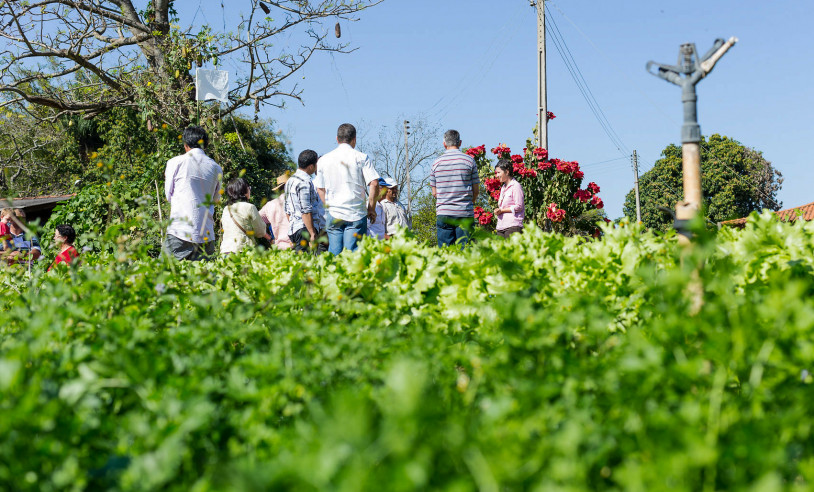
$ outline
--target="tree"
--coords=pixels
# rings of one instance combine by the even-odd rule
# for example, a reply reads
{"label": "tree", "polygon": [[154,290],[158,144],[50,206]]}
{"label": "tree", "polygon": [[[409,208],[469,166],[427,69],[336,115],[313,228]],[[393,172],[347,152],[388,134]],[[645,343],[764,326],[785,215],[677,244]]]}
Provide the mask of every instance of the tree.
{"label": "tree", "polygon": [[[349,52],[348,43],[329,42],[329,31],[322,27],[323,20],[337,18],[352,20],[352,15],[383,0],[283,0],[262,2],[250,0],[248,14],[242,14],[236,30],[222,33],[207,25],[181,27],[180,20],[192,19],[197,4],[171,0],[149,0],[143,10],[137,9],[132,0],[41,0],[25,2],[0,1],[0,36],[6,43],[0,54],[0,108],[14,106],[36,117],[53,121],[62,116],[77,114],[89,118],[114,108],[136,108],[157,122],[181,128],[191,120],[194,97],[192,68],[229,62],[230,66],[245,67],[231,88],[228,102],[221,110],[225,115],[252,104],[256,113],[261,105],[283,106],[285,98],[301,99],[301,91],[296,84],[282,85],[319,51]],[[302,37],[308,41],[289,52],[280,50],[274,41],[282,35]],[[40,106],[50,110],[42,113],[31,108]]]}
{"label": "tree", "polygon": [[[706,217],[714,223],[747,216],[750,212],[764,209],[779,210],[783,204],[776,199],[783,181],[782,176],[763,156],[761,152],[745,146],[730,137],[714,134],[708,138],[702,138],[701,147],[702,187]],[[672,226],[672,217],[661,208],[672,210],[682,197],[682,148],[671,143],[662,152],[662,156],[651,170],[641,176],[639,181],[642,223],[648,228],[665,231]],[[623,214],[635,221],[636,214],[634,190],[631,190],[626,197]]]}
{"label": "tree", "polygon": [[369,141],[365,138],[360,140],[359,148],[370,156],[380,174],[393,178],[399,185],[401,200],[406,203],[409,199],[406,186],[408,173],[411,179],[411,190],[413,202],[428,182],[431,164],[443,151],[442,145],[443,135],[438,127],[429,125],[425,120],[412,121],[408,140],[408,162],[405,163],[405,143],[402,123],[403,119],[399,118],[394,125],[381,127],[375,139]]}

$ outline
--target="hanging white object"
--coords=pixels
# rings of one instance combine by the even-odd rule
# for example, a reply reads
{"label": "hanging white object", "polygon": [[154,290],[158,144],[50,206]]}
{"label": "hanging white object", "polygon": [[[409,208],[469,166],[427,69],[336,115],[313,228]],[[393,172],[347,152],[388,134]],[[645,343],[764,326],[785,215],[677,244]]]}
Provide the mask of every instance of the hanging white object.
{"label": "hanging white object", "polygon": [[228,71],[203,69],[196,69],[196,100],[217,100],[223,102],[228,102],[228,87],[229,77]]}

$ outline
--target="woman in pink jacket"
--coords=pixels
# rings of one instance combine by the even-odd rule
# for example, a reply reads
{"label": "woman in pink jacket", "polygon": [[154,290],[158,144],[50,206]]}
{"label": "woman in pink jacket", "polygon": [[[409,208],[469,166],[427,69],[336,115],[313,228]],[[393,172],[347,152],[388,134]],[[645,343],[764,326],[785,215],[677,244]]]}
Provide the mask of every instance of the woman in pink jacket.
{"label": "woman in pink jacket", "polygon": [[498,207],[494,210],[494,214],[497,218],[496,233],[501,236],[506,237],[518,232],[522,233],[524,216],[525,216],[524,195],[522,188],[519,182],[513,178],[513,164],[508,160],[502,159],[496,164],[495,171],[495,176],[499,179],[502,184],[498,201]]}

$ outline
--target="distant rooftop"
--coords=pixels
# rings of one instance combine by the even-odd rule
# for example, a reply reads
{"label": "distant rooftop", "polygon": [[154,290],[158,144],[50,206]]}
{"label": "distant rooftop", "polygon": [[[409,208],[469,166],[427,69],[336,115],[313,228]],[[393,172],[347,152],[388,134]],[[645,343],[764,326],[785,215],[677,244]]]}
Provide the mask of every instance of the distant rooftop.
{"label": "distant rooftop", "polygon": [[[814,220],[814,202],[792,208],[781,210],[774,213],[779,220],[787,222],[793,222],[800,218],[805,221],[809,221]],[[740,228],[744,227],[747,221],[748,217],[721,222],[723,223],[720,224]],[[802,215],[798,215],[798,211],[803,214]]]}

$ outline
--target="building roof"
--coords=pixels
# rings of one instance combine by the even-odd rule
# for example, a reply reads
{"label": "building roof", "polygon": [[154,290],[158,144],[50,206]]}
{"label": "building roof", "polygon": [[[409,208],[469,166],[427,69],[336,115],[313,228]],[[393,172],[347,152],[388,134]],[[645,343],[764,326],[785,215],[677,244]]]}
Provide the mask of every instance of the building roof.
{"label": "building roof", "polygon": [[0,199],[0,207],[5,208],[9,207],[27,209],[33,209],[46,208],[59,202],[68,200],[76,195],[74,194],[70,194],[66,195],[54,195],[31,197],[12,198],[6,199]]}
{"label": "building roof", "polygon": [[[775,216],[781,221],[794,222],[799,216],[805,221],[809,221],[814,220],[814,202],[803,205],[775,212]],[[721,224],[724,225],[741,228],[744,227],[749,217],[745,217],[722,222]],[[798,211],[803,214],[798,216]]]}

